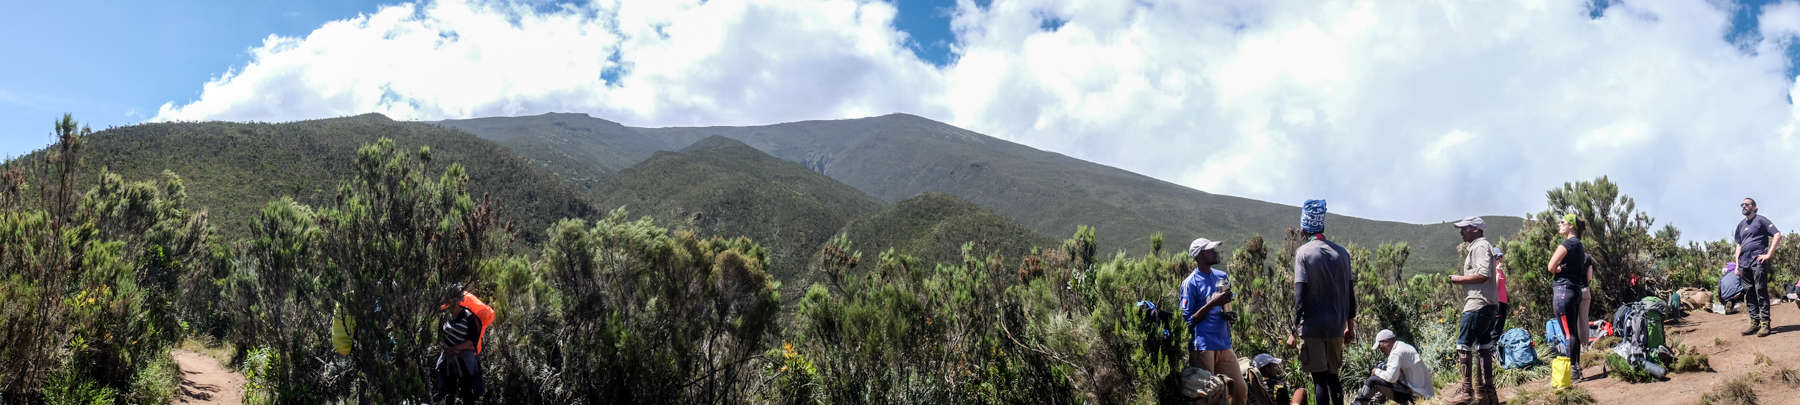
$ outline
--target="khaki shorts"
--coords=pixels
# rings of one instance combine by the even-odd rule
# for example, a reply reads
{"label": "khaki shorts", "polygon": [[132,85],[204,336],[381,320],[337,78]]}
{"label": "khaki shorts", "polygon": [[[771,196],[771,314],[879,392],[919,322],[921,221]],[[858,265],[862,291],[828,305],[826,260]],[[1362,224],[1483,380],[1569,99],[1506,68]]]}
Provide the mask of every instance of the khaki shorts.
{"label": "khaki shorts", "polygon": [[1303,337],[1299,348],[1302,371],[1307,373],[1322,372],[1338,372],[1343,366],[1344,341],[1342,337]]}

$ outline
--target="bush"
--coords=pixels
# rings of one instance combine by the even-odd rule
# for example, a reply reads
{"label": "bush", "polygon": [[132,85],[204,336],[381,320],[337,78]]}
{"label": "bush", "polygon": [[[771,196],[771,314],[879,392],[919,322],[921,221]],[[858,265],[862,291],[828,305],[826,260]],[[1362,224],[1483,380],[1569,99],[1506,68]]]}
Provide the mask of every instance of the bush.
{"label": "bush", "polygon": [[246,404],[260,405],[275,403],[276,385],[279,381],[275,379],[280,360],[274,350],[266,347],[259,347],[247,351],[239,368],[245,377],[246,383],[244,387],[244,400]]}
{"label": "bush", "polygon": [[[198,269],[198,258],[207,251],[212,235],[204,212],[188,209],[182,179],[165,171],[161,180],[130,182],[102,168],[86,192],[77,192],[82,138],[88,133],[66,115],[57,125],[58,141],[44,162],[9,162],[0,168],[0,299],[8,312],[31,315],[0,320],[0,376],[0,398],[31,398],[41,391],[55,401],[80,400],[102,393],[138,395],[138,389],[162,384],[139,385],[154,379],[182,330],[175,297],[182,293],[175,281]],[[35,201],[22,195],[34,177],[45,189]],[[45,385],[54,369],[55,387]],[[29,175],[19,166],[31,166]]]}
{"label": "bush", "polygon": [[155,356],[142,367],[138,369],[132,380],[130,389],[126,396],[127,402],[155,404],[170,403],[181,381],[181,374],[169,354],[165,352],[160,356]]}
{"label": "bush", "polygon": [[45,383],[42,393],[44,402],[53,405],[99,405],[115,403],[117,396],[117,390],[99,383],[91,378],[87,378],[81,374],[81,370],[71,364],[66,365],[51,375]]}

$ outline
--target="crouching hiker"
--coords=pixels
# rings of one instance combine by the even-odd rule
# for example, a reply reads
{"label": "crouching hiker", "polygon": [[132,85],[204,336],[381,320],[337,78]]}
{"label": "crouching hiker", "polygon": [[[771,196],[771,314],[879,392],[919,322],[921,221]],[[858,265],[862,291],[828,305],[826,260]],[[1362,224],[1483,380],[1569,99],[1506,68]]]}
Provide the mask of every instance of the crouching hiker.
{"label": "crouching hiker", "polygon": [[1196,267],[1181,284],[1181,307],[1183,318],[1189,323],[1193,338],[1190,347],[1188,366],[1200,368],[1230,378],[1227,387],[1233,405],[1245,405],[1248,392],[1237,358],[1232,348],[1231,325],[1235,319],[1235,314],[1229,312],[1229,305],[1233,297],[1226,272],[1212,268],[1220,262],[1216,249],[1220,242],[1199,238],[1191,243],[1188,253],[1196,261]]}
{"label": "crouching hiker", "polygon": [[1355,399],[1356,404],[1370,405],[1381,404],[1391,401],[1403,404],[1410,404],[1417,400],[1433,398],[1434,394],[1431,372],[1423,361],[1415,347],[1407,343],[1398,341],[1393,331],[1384,329],[1377,333],[1374,349],[1387,355],[1387,361],[1373,370]]}
{"label": "crouching hiker", "polygon": [[484,393],[480,360],[482,349],[482,339],[494,316],[493,309],[458,285],[446,290],[440,301],[441,321],[439,328],[441,351],[434,368],[435,391],[431,397],[436,404],[464,403],[475,404]]}

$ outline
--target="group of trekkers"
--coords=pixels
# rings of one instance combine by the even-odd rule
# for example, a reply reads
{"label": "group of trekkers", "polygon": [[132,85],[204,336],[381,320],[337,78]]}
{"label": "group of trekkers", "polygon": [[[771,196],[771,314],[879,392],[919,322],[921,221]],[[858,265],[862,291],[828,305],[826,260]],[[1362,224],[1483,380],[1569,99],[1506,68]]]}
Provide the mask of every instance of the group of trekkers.
{"label": "group of trekkers", "polygon": [[[1325,238],[1325,200],[1309,200],[1303,204],[1300,230],[1304,241],[1294,254],[1294,314],[1286,344],[1297,349],[1301,371],[1311,374],[1314,405],[1341,405],[1346,397],[1339,371],[1343,366],[1345,345],[1355,340],[1356,295],[1349,251]],[[1442,399],[1451,404],[1499,404],[1494,378],[1495,352],[1509,312],[1503,252],[1485,238],[1486,223],[1481,217],[1469,217],[1453,222],[1465,244],[1460,270],[1446,281],[1464,290],[1455,344],[1461,380]],[[1229,306],[1232,300],[1228,273],[1219,269],[1219,242],[1200,237],[1191,243],[1188,252],[1197,265],[1180,285],[1180,308],[1192,334],[1188,370],[1201,369],[1224,380],[1231,404],[1243,405],[1253,398],[1272,404],[1267,395],[1252,395],[1241,365],[1232,349],[1230,324],[1236,320]],[[1580,353],[1588,331],[1586,316],[1591,297],[1589,286],[1595,271],[1581,240],[1587,225],[1574,213],[1559,217],[1558,233],[1562,240],[1544,268],[1552,277],[1553,321],[1565,338],[1560,351],[1572,359],[1572,381],[1581,380]],[[1768,263],[1782,236],[1769,219],[1758,214],[1756,201],[1746,197],[1739,206],[1744,217],[1735,227],[1736,263],[1751,293],[1745,297],[1752,326],[1743,335],[1769,336]],[[1383,329],[1376,334],[1373,348],[1387,356],[1387,361],[1373,370],[1353,400],[1358,403],[1411,402],[1436,396],[1431,373],[1415,346],[1398,340],[1393,331]],[[1291,404],[1304,403],[1306,396],[1303,388],[1284,400]],[[1277,361],[1258,354],[1256,368]],[[1197,374],[1184,372],[1186,379]]]}
{"label": "group of trekkers", "polygon": [[[1356,295],[1349,251],[1325,237],[1326,201],[1310,200],[1303,203],[1300,229],[1304,241],[1294,253],[1294,317],[1285,343],[1298,349],[1300,369],[1311,375],[1313,405],[1341,405],[1346,397],[1339,371],[1344,365],[1345,345],[1355,340]],[[1263,353],[1242,362],[1232,348],[1231,326],[1237,315],[1229,310],[1233,297],[1227,272],[1215,268],[1221,263],[1217,241],[1201,238],[1192,241],[1187,252],[1197,265],[1180,285],[1180,310],[1192,336],[1187,366],[1216,375],[1233,405],[1244,405],[1254,397],[1260,403],[1303,403],[1307,397],[1305,388],[1277,394],[1265,390],[1279,380],[1280,360]],[[1486,222],[1478,216],[1453,222],[1465,244],[1460,271],[1446,280],[1464,290],[1455,346],[1461,378],[1460,387],[1442,398],[1453,404],[1498,404],[1493,371],[1495,353],[1509,310],[1503,252],[1485,238]],[[434,403],[476,402],[483,393],[480,359],[483,337],[494,319],[494,310],[460,285],[452,285],[440,296],[440,353],[434,366]],[[1579,360],[1588,325],[1586,317],[1591,296],[1588,287],[1595,271],[1581,240],[1587,225],[1572,213],[1559,219],[1558,232],[1563,239],[1544,268],[1552,275],[1554,321],[1566,338],[1561,352]],[[1771,220],[1758,214],[1755,200],[1747,198],[1739,205],[1744,216],[1735,229],[1736,267],[1748,286],[1745,300],[1752,326],[1742,334],[1766,337],[1771,333],[1768,263],[1782,236]],[[1372,348],[1388,356],[1385,363],[1371,371],[1354,400],[1359,403],[1411,402],[1435,396],[1432,374],[1415,346],[1398,340],[1394,332],[1383,329],[1376,334]],[[1580,361],[1572,362],[1573,381],[1581,380]],[[348,338],[337,350],[349,352]],[[1251,392],[1249,381],[1259,382]]]}

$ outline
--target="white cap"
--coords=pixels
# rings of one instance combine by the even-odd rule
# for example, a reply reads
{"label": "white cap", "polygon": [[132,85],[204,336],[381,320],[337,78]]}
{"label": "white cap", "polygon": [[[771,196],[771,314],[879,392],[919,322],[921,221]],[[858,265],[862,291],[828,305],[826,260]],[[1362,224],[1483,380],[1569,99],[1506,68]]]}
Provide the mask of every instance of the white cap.
{"label": "white cap", "polygon": [[1204,238],[1198,238],[1191,243],[1188,252],[1189,257],[1195,257],[1202,252],[1215,249],[1222,242],[1214,241]]}
{"label": "white cap", "polygon": [[1485,231],[1485,222],[1482,218],[1477,216],[1478,217],[1470,217],[1459,220],[1451,224],[1457,228],[1474,227],[1479,230]]}
{"label": "white cap", "polygon": [[1379,351],[1379,345],[1381,342],[1390,341],[1396,339],[1395,333],[1390,330],[1384,329],[1376,334],[1375,344],[1370,347],[1374,350]]}

